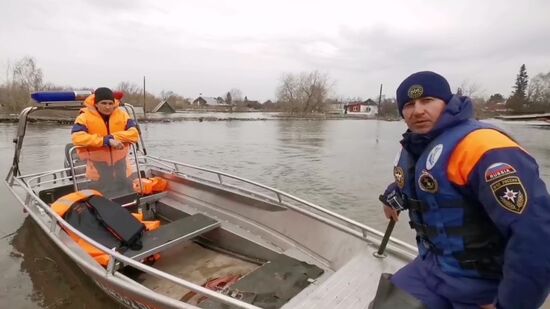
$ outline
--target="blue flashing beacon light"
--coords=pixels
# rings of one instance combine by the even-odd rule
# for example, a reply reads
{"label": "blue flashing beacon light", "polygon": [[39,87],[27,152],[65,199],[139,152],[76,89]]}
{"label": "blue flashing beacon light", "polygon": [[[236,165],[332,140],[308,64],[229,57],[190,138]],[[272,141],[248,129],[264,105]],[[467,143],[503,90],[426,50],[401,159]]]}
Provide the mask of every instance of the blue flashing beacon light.
{"label": "blue flashing beacon light", "polygon": [[[88,96],[92,94],[92,91],[45,91],[43,92],[35,92],[31,94],[32,99],[41,104],[68,102],[77,102],[84,101]],[[124,95],[122,91],[114,91],[113,94],[116,100],[121,100]]]}
{"label": "blue flashing beacon light", "polygon": [[93,92],[89,91],[58,91],[56,92],[35,92],[31,94],[32,99],[33,99],[38,103],[46,103],[63,102],[67,102],[82,101]]}

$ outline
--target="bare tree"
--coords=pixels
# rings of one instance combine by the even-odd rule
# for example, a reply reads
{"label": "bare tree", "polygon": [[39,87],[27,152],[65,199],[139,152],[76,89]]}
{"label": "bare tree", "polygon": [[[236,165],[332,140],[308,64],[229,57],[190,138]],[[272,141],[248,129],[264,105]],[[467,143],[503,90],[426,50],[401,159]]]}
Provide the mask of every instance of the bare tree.
{"label": "bare tree", "polygon": [[[123,92],[124,96],[123,101],[131,104],[135,106],[139,106],[143,107],[143,89],[136,84],[126,81],[119,83],[116,89]],[[146,92],[147,112],[151,111],[160,101],[160,98],[155,97],[153,94]]]}
{"label": "bare tree", "polygon": [[231,98],[233,103],[243,102],[243,98],[241,90],[236,88],[232,88],[229,92]]}
{"label": "bare tree", "polygon": [[161,98],[162,99],[160,100],[167,101],[172,97],[177,95],[173,92],[174,91],[169,90],[162,90],[160,94]]}
{"label": "bare tree", "polygon": [[469,81],[468,80],[464,80],[459,87],[456,94],[471,97],[478,96],[482,91],[481,87],[478,83]]}
{"label": "bare tree", "polygon": [[278,87],[277,94],[278,101],[284,106],[286,111],[294,113],[303,113],[322,112],[326,110],[326,102],[330,88],[328,76],[317,71],[311,72],[303,72],[298,75],[287,73],[282,76],[280,86]]}
{"label": "bare tree", "polygon": [[168,102],[170,105],[176,109],[180,109],[184,108],[190,104],[190,103],[189,99],[187,99],[181,96],[170,90],[162,90],[160,96],[161,94],[161,100]]}
{"label": "bare tree", "polygon": [[530,80],[527,90],[527,101],[530,108],[534,110],[541,111],[546,111],[550,110],[550,72],[546,73],[547,74],[541,73],[538,74]]}
{"label": "bare tree", "polygon": [[13,66],[9,65],[11,71],[7,75],[12,77],[8,79],[6,85],[2,87],[1,103],[9,112],[15,112],[20,110],[31,103],[30,94],[34,91],[42,90],[43,86],[43,74],[41,69],[37,67],[35,60],[31,57],[24,57],[16,62]]}
{"label": "bare tree", "polygon": [[117,87],[117,90],[124,92],[125,96],[136,95],[142,95],[142,88],[140,88],[137,84],[128,82],[129,81],[123,81],[125,82],[120,82]]}

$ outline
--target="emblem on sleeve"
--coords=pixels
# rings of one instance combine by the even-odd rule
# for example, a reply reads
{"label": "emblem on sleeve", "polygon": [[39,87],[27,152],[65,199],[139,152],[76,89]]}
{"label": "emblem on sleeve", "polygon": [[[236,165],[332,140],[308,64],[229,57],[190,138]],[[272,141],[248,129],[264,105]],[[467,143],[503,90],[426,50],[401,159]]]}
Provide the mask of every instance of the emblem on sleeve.
{"label": "emblem on sleeve", "polygon": [[490,186],[495,198],[501,206],[510,211],[521,215],[527,204],[527,195],[522,183],[518,176],[509,176],[504,178],[495,180]]}
{"label": "emblem on sleeve", "polygon": [[426,171],[422,171],[422,173],[419,178],[418,181],[418,185],[421,190],[430,193],[436,193],[438,190],[438,183],[436,179],[429,173]]}
{"label": "emblem on sleeve", "polygon": [[491,164],[493,165],[489,166],[485,172],[485,178],[486,182],[489,182],[498,178],[504,177],[504,176],[516,173],[516,169],[507,163],[499,162],[500,163]]}
{"label": "emblem on sleeve", "polygon": [[443,150],[443,145],[441,144],[437,144],[430,152],[426,160],[426,168],[427,170],[431,170],[434,166],[438,160]]}
{"label": "emblem on sleeve", "polygon": [[404,172],[402,168],[398,166],[394,167],[394,175],[395,181],[399,188],[402,189],[404,188],[405,180],[405,176]]}

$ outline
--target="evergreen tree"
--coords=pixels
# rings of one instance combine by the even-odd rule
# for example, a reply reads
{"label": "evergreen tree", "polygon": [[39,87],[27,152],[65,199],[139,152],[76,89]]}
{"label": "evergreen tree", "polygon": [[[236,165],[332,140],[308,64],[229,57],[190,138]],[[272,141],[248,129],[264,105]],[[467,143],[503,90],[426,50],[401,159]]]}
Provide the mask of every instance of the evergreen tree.
{"label": "evergreen tree", "polygon": [[508,107],[515,111],[522,111],[523,107],[527,102],[526,98],[526,94],[528,83],[528,76],[525,64],[522,65],[516,79],[515,85],[513,86],[514,90],[511,97],[507,100],[507,107]]}
{"label": "evergreen tree", "polygon": [[230,92],[227,92],[226,97],[226,103],[230,105],[232,104],[232,97]]}
{"label": "evergreen tree", "polygon": [[528,75],[527,73],[525,64],[524,64],[520,67],[520,71],[518,75],[517,74],[516,82],[513,88],[515,89],[513,94],[523,99],[527,98],[526,97],[526,92],[528,84]]}
{"label": "evergreen tree", "polygon": [[496,94],[491,95],[487,102],[488,103],[500,103],[505,101],[504,97],[499,93],[494,93]]}

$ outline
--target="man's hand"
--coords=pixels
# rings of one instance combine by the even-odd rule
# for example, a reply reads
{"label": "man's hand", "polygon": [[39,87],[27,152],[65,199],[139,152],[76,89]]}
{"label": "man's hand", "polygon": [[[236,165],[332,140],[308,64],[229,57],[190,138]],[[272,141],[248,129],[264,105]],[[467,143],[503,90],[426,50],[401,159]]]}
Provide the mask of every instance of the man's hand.
{"label": "man's hand", "polygon": [[124,148],[124,147],[123,143],[113,138],[114,139],[109,139],[109,143],[110,147],[115,149],[120,150]]}
{"label": "man's hand", "polygon": [[496,306],[493,304],[488,304],[486,305],[481,305],[480,308],[483,309],[496,309]]}
{"label": "man's hand", "polygon": [[398,211],[388,206],[384,205],[384,213],[386,217],[386,218],[391,219],[396,222],[398,221],[398,217],[399,215]]}
{"label": "man's hand", "polygon": [[385,205],[390,207],[398,211],[402,211],[402,210],[406,209],[406,204],[404,199],[399,188],[395,183],[391,183],[386,189],[384,193],[379,196],[379,200]]}
{"label": "man's hand", "polygon": [[379,200],[384,204],[384,212],[385,216],[389,219],[393,219],[394,221],[398,221],[399,211],[406,209],[406,206],[399,188],[395,183],[391,183],[386,189],[384,193],[379,196]]}

